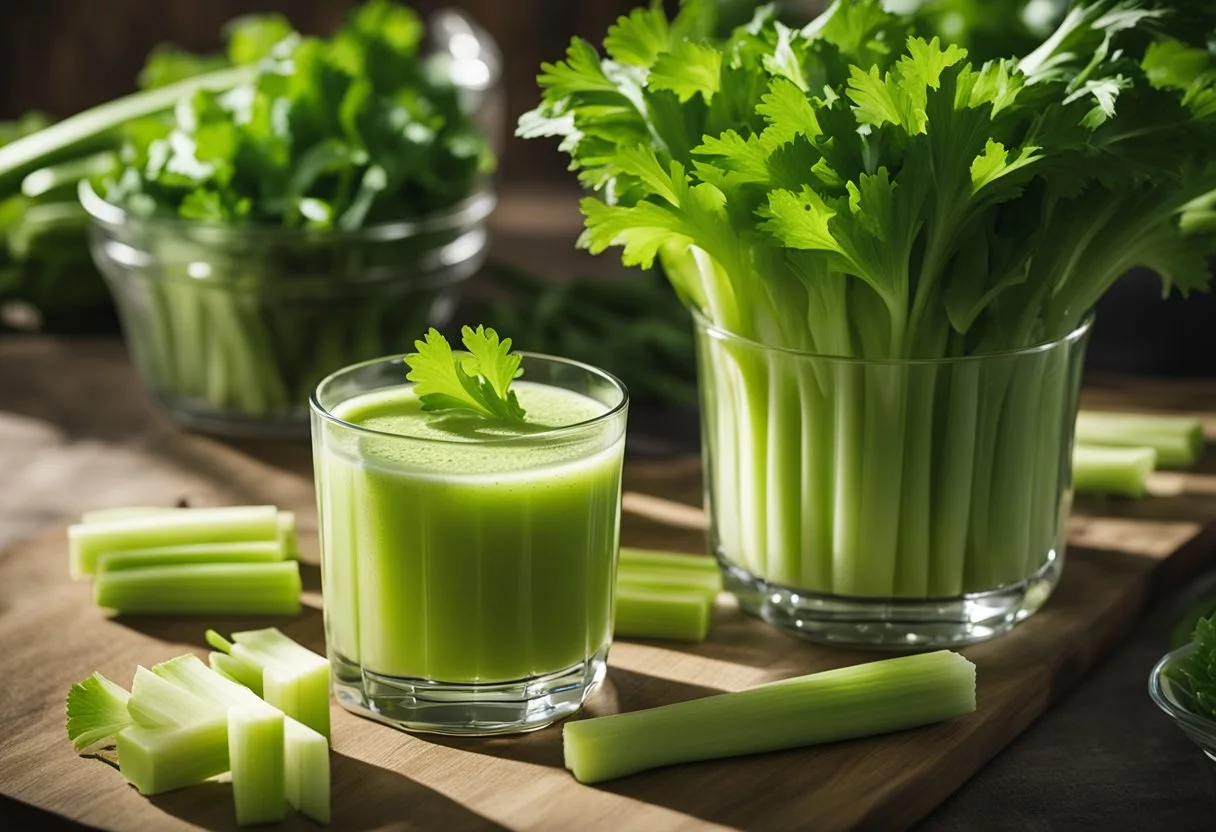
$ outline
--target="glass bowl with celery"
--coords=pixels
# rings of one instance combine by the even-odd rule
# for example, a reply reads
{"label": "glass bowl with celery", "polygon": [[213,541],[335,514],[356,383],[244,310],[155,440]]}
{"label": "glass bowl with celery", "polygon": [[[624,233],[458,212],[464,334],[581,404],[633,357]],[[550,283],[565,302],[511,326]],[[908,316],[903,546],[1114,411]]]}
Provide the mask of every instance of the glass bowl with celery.
{"label": "glass bowl with celery", "polygon": [[981,60],[935,33],[922,15],[873,0],[837,0],[803,29],[787,27],[769,5],[723,37],[712,2],[684,0],[673,19],[656,3],[623,16],[608,31],[602,51],[575,37],[564,60],[541,66],[542,103],[519,120],[519,136],[558,138],[585,188],[583,245],[594,253],[620,246],[625,265],[660,265],[696,322],[710,544],[743,608],[788,631],[823,641],[916,648],[971,643],[1004,633],[1043,606],[1060,576],[1073,488],[1072,453],[1081,367],[1094,304],[1121,275],[1139,265],[1156,271],[1168,292],[1206,289],[1216,218],[1216,62],[1206,45],[1216,32],[1216,10],[1209,3],[1154,0],[1078,0],[1038,46],[1019,56]]}
{"label": "glass bowl with celery", "polygon": [[329,38],[304,37],[278,15],[237,19],[227,28],[228,55],[206,59],[182,53],[161,53],[155,88],[103,106],[122,144],[112,166],[80,183],[80,201],[92,219],[91,251],[116,303],[130,352],[145,385],[182,423],[214,433],[261,435],[307,431],[308,394],[321,378],[344,365],[409,347],[407,333],[446,321],[457,285],[481,267],[488,243],[486,223],[495,201],[489,181],[494,159],[485,131],[476,124],[446,66],[423,53],[424,26],[413,10],[388,0],[375,0],[353,10],[346,22]]}
{"label": "glass bowl with celery", "polygon": [[1165,655],[1154,667],[1149,678],[1149,693],[1155,704],[1170,717],[1211,760],[1216,761],[1216,616],[1198,620],[1191,641]]}

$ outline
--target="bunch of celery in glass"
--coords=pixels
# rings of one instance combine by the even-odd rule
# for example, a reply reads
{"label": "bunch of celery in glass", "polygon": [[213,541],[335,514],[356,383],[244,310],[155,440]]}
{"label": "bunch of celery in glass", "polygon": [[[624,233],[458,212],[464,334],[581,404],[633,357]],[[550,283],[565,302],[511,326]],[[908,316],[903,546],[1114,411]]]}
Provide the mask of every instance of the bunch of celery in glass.
{"label": "bunch of celery in glass", "polygon": [[[575,38],[564,61],[542,67],[543,102],[519,122],[523,136],[558,136],[586,188],[584,245],[594,252],[621,245],[626,265],[662,264],[676,291],[710,328],[736,336],[701,338],[703,399],[717,415],[707,419],[718,549],[732,562],[769,581],[816,592],[871,597],[947,597],[1016,583],[1035,573],[1058,547],[1068,502],[1069,461],[1081,345],[995,359],[990,356],[1080,336],[1095,301],[1129,268],[1155,269],[1167,287],[1185,292],[1207,286],[1216,194],[1216,62],[1206,45],[1216,31],[1216,10],[1206,3],[1096,0],[1074,4],[1053,33],[1029,54],[976,64],[962,48],[917,35],[923,16],[889,13],[878,0],[839,0],[800,31],[781,24],[767,6],[725,39],[716,38],[713,4],[689,0],[671,21],[657,4],[621,18],[603,41],[607,57]],[[779,350],[863,360],[798,359]]]}

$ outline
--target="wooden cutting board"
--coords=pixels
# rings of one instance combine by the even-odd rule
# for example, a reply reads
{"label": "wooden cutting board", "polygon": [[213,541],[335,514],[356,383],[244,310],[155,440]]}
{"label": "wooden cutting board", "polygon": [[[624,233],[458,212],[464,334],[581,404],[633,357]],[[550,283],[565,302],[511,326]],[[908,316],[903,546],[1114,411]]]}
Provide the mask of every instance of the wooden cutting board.
{"label": "wooden cutting board", "polygon": [[[915,823],[1020,733],[1129,629],[1148,598],[1201,569],[1216,547],[1216,464],[1195,473],[1157,476],[1154,499],[1079,502],[1063,582],[1043,611],[1007,637],[963,651],[978,665],[978,711],[967,717],[913,731],[829,746],[667,768],[596,786],[578,785],[562,767],[559,727],[512,739],[471,740],[408,735],[334,709],[333,797],[335,829],[764,829],[903,829]],[[67,580],[64,528],[59,521],[42,533],[0,550],[0,721],[8,735],[0,747],[0,794],[83,823],[106,829],[234,829],[228,786],[208,785],[142,799],[105,762],[76,756],[63,731],[63,697],[71,684],[97,670],[126,685],[137,664],[149,665],[189,650],[203,653],[203,628],[235,629],[273,623],[312,648],[323,651],[318,571],[306,566],[306,611],[294,619],[110,619],[93,607],[88,586]],[[272,502],[300,513],[306,560],[315,563],[315,523],[307,446],[262,443],[224,443],[178,431],[146,403],[116,347],[40,342],[0,348],[0,521],[23,533],[48,505],[47,516],[107,505],[191,501],[197,504]],[[698,645],[620,641],[611,649],[609,679],[587,704],[590,715],[629,711],[876,658],[880,655],[825,648],[787,637],[744,615],[724,596],[709,640]],[[704,546],[698,461],[686,458],[628,464],[623,537],[626,544],[695,551]],[[1168,409],[1216,416],[1216,388],[1110,384],[1087,392],[1089,406]],[[284,828],[317,828],[293,817]]]}

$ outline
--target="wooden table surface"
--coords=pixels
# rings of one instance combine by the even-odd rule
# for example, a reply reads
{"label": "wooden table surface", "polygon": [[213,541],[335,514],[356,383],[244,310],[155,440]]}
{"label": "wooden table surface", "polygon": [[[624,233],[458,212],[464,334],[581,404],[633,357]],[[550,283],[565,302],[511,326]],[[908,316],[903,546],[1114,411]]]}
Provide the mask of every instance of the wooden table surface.
{"label": "wooden table surface", "polygon": [[[979,667],[980,709],[971,716],[915,731],[816,749],[676,767],[593,787],[580,786],[562,769],[557,728],[515,739],[451,740],[410,736],[335,710],[335,828],[582,828],[897,829],[909,826],[939,803],[1036,718],[1132,627],[1145,601],[1208,563],[1214,540],[1216,478],[1210,467],[1193,474],[1157,477],[1154,500],[1081,502],[1063,584],[1044,611],[1006,638],[964,651]],[[202,787],[144,801],[99,761],[76,758],[62,733],[62,697],[69,684],[96,669],[126,684],[136,663],[149,664],[201,646],[202,621],[109,621],[89,604],[87,587],[65,581],[63,525],[88,508],[187,499],[198,504],[273,502],[299,511],[307,554],[315,555],[315,516],[306,445],[220,441],[185,433],[149,406],[114,340],[0,339],[0,671],[0,716],[10,735],[0,752],[0,793],[104,829],[227,828],[232,824],[227,797]],[[609,680],[588,704],[590,714],[631,710],[876,657],[822,648],[774,632],[722,602],[709,641],[692,647],[625,641],[613,647]],[[683,458],[627,466],[627,509],[624,542],[683,550],[702,548],[698,461]],[[1086,393],[1089,404],[1190,411],[1216,416],[1216,386],[1121,384],[1098,386]],[[320,599],[313,569],[306,613],[283,628],[320,650]]]}

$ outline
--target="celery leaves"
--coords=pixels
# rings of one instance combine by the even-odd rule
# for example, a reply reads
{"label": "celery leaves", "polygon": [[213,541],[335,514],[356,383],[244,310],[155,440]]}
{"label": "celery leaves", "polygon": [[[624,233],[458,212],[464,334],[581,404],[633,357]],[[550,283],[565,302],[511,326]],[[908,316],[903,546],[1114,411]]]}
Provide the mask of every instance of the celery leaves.
{"label": "celery leaves", "polygon": [[99,673],[95,673],[84,681],[74,684],[68,693],[66,702],[67,720],[67,733],[77,751],[81,751],[102,740],[114,737],[134,722],[127,708],[129,697],[128,692]]}
{"label": "celery leaves", "polygon": [[405,362],[411,367],[406,379],[413,381],[424,410],[430,412],[457,411],[509,422],[522,422],[526,415],[510,385],[513,380],[522,375],[521,355],[510,352],[511,339],[500,339],[494,329],[480,326],[475,330],[465,325],[462,330],[462,341],[467,351],[453,351],[445,337],[432,327],[423,339],[415,342],[416,352],[405,356]]}

